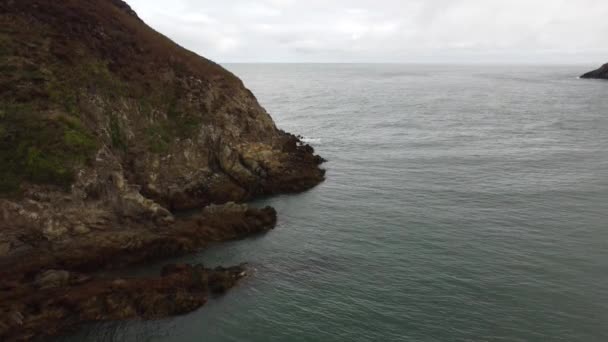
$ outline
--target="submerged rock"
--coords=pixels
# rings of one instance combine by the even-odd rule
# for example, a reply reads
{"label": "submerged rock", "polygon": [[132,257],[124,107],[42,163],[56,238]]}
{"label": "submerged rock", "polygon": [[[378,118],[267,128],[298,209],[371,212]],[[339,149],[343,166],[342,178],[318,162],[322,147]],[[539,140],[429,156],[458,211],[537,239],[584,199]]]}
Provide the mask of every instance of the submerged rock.
{"label": "submerged rock", "polygon": [[581,76],[581,78],[602,79],[608,79],[608,62],[598,69],[587,73]]}

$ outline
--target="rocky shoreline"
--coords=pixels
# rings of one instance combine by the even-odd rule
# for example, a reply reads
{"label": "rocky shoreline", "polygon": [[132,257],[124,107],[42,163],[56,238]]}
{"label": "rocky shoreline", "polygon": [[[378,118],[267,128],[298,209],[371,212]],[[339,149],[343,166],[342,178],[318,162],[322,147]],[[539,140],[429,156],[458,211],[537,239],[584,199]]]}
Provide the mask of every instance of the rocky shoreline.
{"label": "rocky shoreline", "polygon": [[[125,207],[119,212],[91,209],[86,201],[74,203],[74,199],[64,193],[65,199],[55,198],[49,202],[30,198],[17,201],[0,199],[1,252],[0,257],[0,341],[28,340],[58,334],[87,322],[139,318],[148,319],[188,313],[204,305],[210,293],[223,293],[248,274],[245,265],[224,268],[208,269],[201,265],[166,265],[159,276],[146,278],[108,277],[106,271],[119,270],[197,251],[211,243],[243,238],[254,234],[263,233],[275,227],[277,212],[270,207],[260,209],[237,203],[213,204],[203,207],[198,214],[179,217],[143,196],[141,206]],[[297,178],[288,186],[276,184],[277,188],[295,192],[305,190],[316,184],[311,178]],[[305,153],[311,161],[321,161],[307,152],[309,147],[299,146],[296,153]],[[55,201],[71,202],[74,207],[66,206],[65,213],[55,206]],[[311,166],[294,164],[294,168]]]}
{"label": "rocky shoreline", "polygon": [[167,265],[158,277],[138,278],[115,278],[99,275],[101,271],[115,270],[169,257],[197,251],[208,243],[240,238],[272,229],[276,222],[276,213],[273,208],[253,209],[246,205],[226,204],[206,208],[199,214],[187,219],[177,221],[169,227],[152,230],[142,227],[94,233],[54,246],[41,246],[24,253],[2,258],[0,264],[0,339],[4,341],[33,339],[56,334],[86,322],[135,318],[156,318],[187,313],[204,305],[210,293],[223,293],[247,274],[244,265],[226,268],[207,269],[201,265]]}
{"label": "rocky shoreline", "polygon": [[580,76],[581,78],[592,79],[608,79],[608,63],[597,69],[595,70],[584,74],[584,75]]}
{"label": "rocky shoreline", "polygon": [[[200,250],[209,244],[265,232],[275,227],[277,214],[273,208],[254,209],[243,203],[261,196],[305,191],[324,181],[323,159],[297,137],[278,129],[264,108],[238,78],[215,63],[186,50],[147,26],[127,4],[120,0],[23,0],[0,2],[0,186],[0,341],[43,339],[88,322],[137,318],[147,319],[187,313],[204,305],[210,293],[223,293],[248,273],[244,265],[209,270],[201,265],[167,265],[158,276],[143,278],[110,276],[108,270],[118,270]],[[185,210],[198,212],[186,217],[177,214]]]}
{"label": "rocky shoreline", "polygon": [[[155,202],[136,192],[126,191],[115,198],[119,203],[108,204],[99,201],[75,198],[80,189],[75,184],[71,193],[38,188],[26,198],[14,199],[0,199],[0,325],[0,341],[27,340],[58,334],[87,322],[136,318],[148,319],[188,313],[204,305],[210,293],[223,293],[248,273],[244,265],[225,268],[208,269],[200,265],[167,265],[158,277],[138,278],[114,278],[106,276],[104,271],[117,270],[198,251],[210,243],[237,239],[264,232],[274,228],[277,218],[276,211],[270,207],[259,209],[232,202],[206,205],[198,214],[179,217]],[[289,175],[286,182],[270,184],[271,193],[304,191],[324,180],[316,166],[324,160],[313,155],[310,147],[298,143],[291,152],[294,170],[315,170],[316,178],[308,177],[306,172]],[[106,190],[120,192],[120,188],[132,189],[116,176]],[[121,211],[112,210],[120,204]]]}

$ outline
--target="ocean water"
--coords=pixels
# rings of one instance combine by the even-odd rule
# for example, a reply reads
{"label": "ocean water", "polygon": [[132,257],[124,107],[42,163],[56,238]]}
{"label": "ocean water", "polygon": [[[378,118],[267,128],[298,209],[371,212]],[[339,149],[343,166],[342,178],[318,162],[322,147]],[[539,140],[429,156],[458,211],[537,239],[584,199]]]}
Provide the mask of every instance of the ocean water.
{"label": "ocean water", "polygon": [[608,95],[608,82],[576,79],[591,66],[286,65],[226,65],[229,69],[242,78],[282,129],[303,135],[327,160],[327,181],[309,192],[257,201],[255,205],[272,205],[279,211],[279,224],[274,231],[252,238],[214,246],[201,253],[177,259],[209,265],[248,263],[254,272],[237,287],[192,314],[156,321],[100,324],[87,327],[60,341],[586,341],[608,341]]}

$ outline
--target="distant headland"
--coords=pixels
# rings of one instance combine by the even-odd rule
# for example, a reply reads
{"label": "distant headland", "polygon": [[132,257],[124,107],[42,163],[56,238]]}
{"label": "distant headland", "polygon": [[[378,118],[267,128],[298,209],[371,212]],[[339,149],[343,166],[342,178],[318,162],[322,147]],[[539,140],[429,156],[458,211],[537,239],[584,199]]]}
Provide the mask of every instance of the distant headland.
{"label": "distant headland", "polygon": [[586,73],[580,77],[582,78],[595,79],[608,79],[608,63],[606,63],[598,69],[595,70],[587,73]]}

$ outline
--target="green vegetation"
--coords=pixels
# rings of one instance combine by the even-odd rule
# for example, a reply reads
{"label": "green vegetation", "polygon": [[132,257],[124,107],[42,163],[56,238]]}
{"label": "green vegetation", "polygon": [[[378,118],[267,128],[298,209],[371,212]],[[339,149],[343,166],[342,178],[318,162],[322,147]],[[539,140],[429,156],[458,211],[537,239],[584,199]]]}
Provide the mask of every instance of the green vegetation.
{"label": "green vegetation", "polygon": [[10,37],[6,34],[4,33],[0,33],[0,57],[4,57],[9,56],[13,54],[13,49],[12,49]]}
{"label": "green vegetation", "polygon": [[46,91],[47,91],[49,98],[52,103],[58,104],[63,107],[66,112],[72,115],[77,115],[78,102],[78,98],[74,91],[70,91],[70,90],[67,84],[63,83],[54,80],[48,83]]}
{"label": "green vegetation", "polygon": [[146,129],[146,137],[148,146],[151,152],[160,154],[168,151],[171,140],[171,134],[170,130],[167,125],[159,124],[154,124]]}
{"label": "green vegetation", "polygon": [[[0,193],[18,193],[21,185],[24,181],[41,184],[48,184],[68,187],[73,181],[76,170],[89,160],[98,147],[94,135],[81,123],[78,93],[89,82],[97,83],[97,78],[109,89],[109,73],[105,64],[84,62],[75,67],[55,62],[50,63],[44,53],[45,38],[41,35],[42,31],[32,31],[25,41],[4,32],[0,33],[0,74],[0,84],[4,90],[0,94]],[[36,47],[37,53],[31,53],[32,46]],[[116,86],[113,91],[121,88]]]}
{"label": "green vegetation", "polygon": [[51,66],[55,70],[53,79],[47,83],[46,90],[51,102],[61,107],[68,113],[72,115],[78,115],[80,100],[80,91],[88,90],[111,100],[116,100],[126,92],[127,86],[110,72],[108,68],[107,63],[94,60],[85,60],[69,70],[64,70],[64,66],[56,65]]}
{"label": "green vegetation", "polygon": [[118,118],[115,114],[109,114],[110,119],[109,128],[112,147],[125,151],[128,147],[127,143],[127,139],[120,122]]}
{"label": "green vegetation", "polygon": [[[169,149],[171,143],[176,139],[185,139],[194,137],[201,124],[201,119],[193,113],[192,109],[179,103],[179,92],[177,86],[169,87],[165,85],[159,95],[151,95],[147,98],[141,98],[139,106],[140,112],[148,120],[153,122],[144,131],[148,148],[153,153],[166,153]],[[165,110],[166,118],[154,120],[153,115],[153,108],[160,108]]]}
{"label": "green vegetation", "polygon": [[[73,182],[76,171],[87,163],[104,141],[114,149],[124,152],[140,143],[152,153],[166,154],[175,140],[193,138],[201,125],[200,113],[188,103],[180,100],[184,92],[180,83],[170,79],[162,81],[142,64],[132,73],[120,73],[110,67],[110,61],[117,56],[100,55],[84,42],[77,39],[65,40],[52,34],[53,27],[17,21],[0,15],[0,99],[0,194],[18,193],[23,182],[57,185],[67,187]],[[129,128],[118,114],[126,111],[129,116]],[[125,133],[132,129],[137,138],[130,142]],[[175,65],[176,73],[188,73]],[[101,122],[106,122],[107,127],[94,127]],[[105,139],[102,134],[105,130],[110,134]]]}
{"label": "green vegetation", "polygon": [[170,107],[167,113],[167,116],[172,129],[175,136],[182,138],[191,138],[196,132],[200,126],[200,119],[194,116],[186,111],[178,111],[176,107]]}
{"label": "green vegetation", "polygon": [[0,110],[0,192],[17,192],[21,182],[28,181],[36,183],[51,184],[67,187],[73,182],[75,170],[89,160],[97,147],[93,137],[77,118],[59,115],[55,116],[42,116],[39,108],[29,104],[4,104]]}

